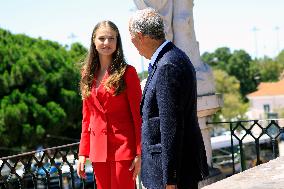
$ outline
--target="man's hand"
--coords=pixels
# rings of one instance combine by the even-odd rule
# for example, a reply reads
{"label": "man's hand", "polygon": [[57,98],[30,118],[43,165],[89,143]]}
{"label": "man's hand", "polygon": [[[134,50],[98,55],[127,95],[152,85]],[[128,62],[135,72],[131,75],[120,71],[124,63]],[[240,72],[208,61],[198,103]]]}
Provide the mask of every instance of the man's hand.
{"label": "man's hand", "polygon": [[84,178],[85,180],[86,176],[85,169],[86,157],[84,156],[79,156],[77,167],[77,174],[80,178]]}
{"label": "man's hand", "polygon": [[130,165],[129,171],[133,170],[134,167],[133,176],[133,180],[135,180],[140,171],[141,167],[141,155],[137,155],[134,159],[131,166]]}

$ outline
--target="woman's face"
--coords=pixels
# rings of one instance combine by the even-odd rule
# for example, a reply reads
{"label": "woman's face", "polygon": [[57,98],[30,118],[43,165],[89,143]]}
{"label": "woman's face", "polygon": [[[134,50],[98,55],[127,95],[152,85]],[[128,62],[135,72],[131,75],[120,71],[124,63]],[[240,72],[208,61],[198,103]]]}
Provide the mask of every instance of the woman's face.
{"label": "woman's face", "polygon": [[95,38],[93,39],[96,49],[100,55],[110,56],[116,51],[117,41],[117,32],[113,30],[110,26],[100,26],[95,33]]}

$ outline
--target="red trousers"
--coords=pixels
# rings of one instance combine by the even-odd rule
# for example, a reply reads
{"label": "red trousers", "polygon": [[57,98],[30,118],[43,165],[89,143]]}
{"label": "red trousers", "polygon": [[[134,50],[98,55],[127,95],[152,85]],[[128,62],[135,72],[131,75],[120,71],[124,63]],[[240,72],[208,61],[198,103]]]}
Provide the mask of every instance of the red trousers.
{"label": "red trousers", "polygon": [[93,167],[96,180],[97,189],[135,189],[135,180],[132,179],[133,175],[133,170],[129,171],[129,169],[132,163],[132,160],[127,160],[123,161],[119,161],[95,162],[93,163]]}

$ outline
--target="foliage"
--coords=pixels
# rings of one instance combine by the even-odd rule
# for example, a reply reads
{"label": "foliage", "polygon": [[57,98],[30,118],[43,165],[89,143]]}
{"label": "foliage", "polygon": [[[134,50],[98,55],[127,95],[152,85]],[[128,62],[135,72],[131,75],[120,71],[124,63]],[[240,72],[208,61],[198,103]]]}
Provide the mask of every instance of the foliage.
{"label": "foliage", "polygon": [[203,54],[201,58],[202,58],[203,62],[208,63],[214,69],[220,69],[226,72],[231,76],[235,76],[238,81],[239,79],[240,85],[240,92],[243,99],[246,100],[246,95],[256,90],[257,86],[260,82],[265,82],[276,81],[280,78],[281,74],[284,70],[284,50],[274,59],[269,58],[265,57],[258,59],[253,60],[248,53],[243,50],[236,50],[232,53],[228,47],[222,47],[217,49],[212,53],[207,52]]}
{"label": "foliage", "polygon": [[228,68],[227,68],[229,60],[232,55],[232,54],[229,48],[225,47],[221,47],[221,48],[216,49],[214,53],[210,53],[206,52],[203,54],[201,58],[202,58],[203,62],[205,62],[211,66],[215,69],[220,69],[225,71],[228,72]]}
{"label": "foliage", "polygon": [[279,76],[278,80],[279,78],[279,80],[284,79],[284,49],[283,49],[276,58],[276,62],[281,65],[280,71],[281,69]]}
{"label": "foliage", "polygon": [[279,78],[281,74],[284,70],[284,60],[283,58],[283,62],[279,62],[279,60],[276,60],[276,61],[270,58],[266,57],[263,57],[265,58],[259,60],[257,64],[259,65],[259,69],[260,75],[261,80],[267,82],[273,82],[278,81]]}
{"label": "foliage", "polygon": [[214,118],[215,121],[224,120],[231,120],[237,118],[245,117],[245,113],[248,107],[246,95],[256,90],[257,86],[260,82],[266,82],[277,81],[282,78],[284,78],[284,50],[280,52],[278,56],[274,59],[266,57],[261,58],[252,60],[249,54],[242,50],[236,50],[231,52],[229,48],[225,47],[217,48],[213,53],[205,52],[201,57],[204,62],[209,64],[213,68],[216,86],[216,91],[223,94],[224,102],[224,106],[221,112],[217,113]]}
{"label": "foliage", "polygon": [[148,71],[143,71],[145,72],[138,73],[138,76],[140,80],[141,81],[146,78],[148,77]]}
{"label": "foliage", "polygon": [[283,67],[284,61],[284,48],[277,56],[275,59],[278,63],[282,64]]}
{"label": "foliage", "polygon": [[214,121],[230,121],[237,118],[244,118],[245,116],[245,112],[247,111],[248,105],[244,103],[239,92],[240,88],[240,82],[233,76],[229,76],[226,72],[222,70],[216,69],[217,70],[213,70],[214,79],[215,79],[216,92],[223,94],[224,104],[220,112],[217,113],[214,118]]}
{"label": "foliage", "polygon": [[231,75],[235,76],[240,82],[240,91],[242,96],[244,97],[249,93],[255,91],[257,87],[257,83],[255,80],[255,76],[259,75],[258,74],[258,71],[254,65],[251,63],[253,63],[251,58],[249,54],[242,50],[236,50],[238,51],[234,51],[234,52],[230,58],[228,64],[228,74]]}
{"label": "foliage", "polygon": [[[61,136],[68,136],[71,138],[79,138],[81,115],[81,100],[78,89],[79,73],[76,63],[80,61],[87,50],[79,43],[72,44],[69,50],[56,42],[40,39],[31,38],[22,34],[15,35],[6,30],[0,29],[0,84],[1,88],[0,93],[0,135],[1,137],[0,142],[1,146],[25,149],[34,149],[34,144],[50,145],[45,143],[45,137],[49,134]],[[56,141],[57,145],[65,141]],[[76,131],[76,135],[72,132],[65,131]]]}

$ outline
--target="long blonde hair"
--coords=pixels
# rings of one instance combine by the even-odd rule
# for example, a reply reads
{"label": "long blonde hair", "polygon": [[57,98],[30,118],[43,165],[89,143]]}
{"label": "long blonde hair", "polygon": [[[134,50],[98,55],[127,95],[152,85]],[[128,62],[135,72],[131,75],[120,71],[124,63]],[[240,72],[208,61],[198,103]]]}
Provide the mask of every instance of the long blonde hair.
{"label": "long blonde hair", "polygon": [[94,43],[93,40],[96,36],[96,31],[102,26],[108,26],[112,28],[117,34],[117,42],[116,51],[112,55],[113,60],[108,70],[109,75],[108,79],[104,82],[104,86],[107,90],[114,89],[114,96],[119,95],[126,87],[125,80],[124,82],[123,76],[125,72],[127,65],[124,56],[122,46],[121,37],[119,31],[117,27],[113,22],[107,20],[98,23],[94,28],[92,34],[91,39],[91,43],[90,48],[82,67],[81,72],[80,88],[82,97],[83,99],[89,96],[92,86],[94,78],[96,72],[100,66],[99,55]]}

